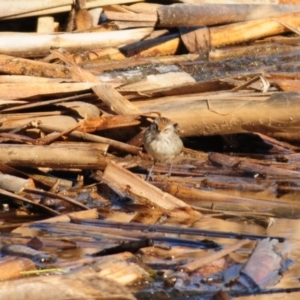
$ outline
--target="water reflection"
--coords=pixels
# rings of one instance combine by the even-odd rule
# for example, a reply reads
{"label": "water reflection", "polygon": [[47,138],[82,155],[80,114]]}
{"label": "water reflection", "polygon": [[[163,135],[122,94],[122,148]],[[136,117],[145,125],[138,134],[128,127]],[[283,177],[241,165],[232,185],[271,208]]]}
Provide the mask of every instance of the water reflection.
{"label": "water reflection", "polygon": [[288,251],[289,258],[295,259],[300,261],[300,220],[282,219],[275,219],[274,225],[267,229],[267,233],[268,235],[277,236],[281,236],[287,238],[290,249],[290,251]]}

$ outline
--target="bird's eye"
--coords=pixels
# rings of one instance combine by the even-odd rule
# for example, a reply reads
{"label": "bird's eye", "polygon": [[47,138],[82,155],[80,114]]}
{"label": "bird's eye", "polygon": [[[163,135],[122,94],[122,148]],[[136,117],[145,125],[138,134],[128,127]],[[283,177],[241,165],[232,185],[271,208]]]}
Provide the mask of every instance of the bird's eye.
{"label": "bird's eye", "polygon": [[155,131],[159,130],[158,129],[158,126],[154,121],[151,125],[151,129]]}

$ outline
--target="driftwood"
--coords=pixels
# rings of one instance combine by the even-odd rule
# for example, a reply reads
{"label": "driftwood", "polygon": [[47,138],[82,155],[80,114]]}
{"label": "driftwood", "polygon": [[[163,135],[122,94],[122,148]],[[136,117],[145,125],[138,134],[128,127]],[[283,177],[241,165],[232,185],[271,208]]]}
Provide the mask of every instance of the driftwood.
{"label": "driftwood", "polygon": [[[237,22],[274,16],[280,13],[297,10],[297,6],[291,5],[250,5],[233,5],[235,4],[224,5],[220,4],[215,6],[208,4],[193,5],[189,4],[174,4],[170,6],[162,6],[158,8],[159,26],[166,27],[196,26],[222,24],[234,22]],[[184,17],[188,15],[188,18]]]}
{"label": "driftwood", "polygon": [[130,173],[119,167],[115,164],[111,163],[107,167],[104,172],[103,179],[109,182],[118,187],[132,197],[139,199],[140,202],[148,206],[153,206],[157,208],[161,211],[161,214],[157,214],[157,219],[164,213],[169,214],[170,218],[174,218],[178,220],[185,221],[189,223],[193,222],[201,217],[201,214],[194,211],[187,205],[182,201],[166,193],[161,192],[160,190],[144,182],[142,179],[136,178]]}
{"label": "driftwood", "polygon": [[65,66],[61,66],[29,60],[20,58],[15,59],[17,58],[10,56],[0,54],[0,71],[5,74],[7,74],[37,76],[60,78],[70,78],[69,72],[69,68]]}
{"label": "driftwood", "polygon": [[[280,93],[270,96],[268,100],[262,100],[250,98],[245,95],[245,100],[240,99],[244,96],[240,96],[238,101],[233,100],[225,101],[221,98],[227,97],[224,94],[220,95],[204,96],[203,99],[194,95],[183,97],[177,96],[160,98],[153,100],[153,105],[144,103],[140,110],[145,113],[151,111],[157,110],[171,119],[177,120],[181,127],[183,136],[225,134],[249,131],[253,130],[258,125],[264,125],[268,127],[283,130],[287,130],[300,122],[300,116],[297,109],[298,103],[299,93]],[[135,105],[139,108],[139,102]],[[232,98],[229,95],[227,99]]]}
{"label": "driftwood", "polygon": [[[142,39],[149,35],[152,29],[144,28],[146,29],[136,29],[128,30],[126,35],[122,35],[123,41],[120,37],[118,32],[81,33],[71,34],[35,35],[33,34],[22,34],[18,35],[14,34],[12,35],[5,33],[1,35],[0,50],[1,54],[14,55],[23,57],[38,56],[43,56],[49,53],[49,49],[52,47],[61,47],[67,50],[72,51],[85,50],[93,48],[108,47],[115,47],[121,45],[133,43]],[[21,47],[20,48],[20,43],[27,46]],[[32,43],[28,43],[29,39]]]}
{"label": "driftwood", "polygon": [[[30,16],[43,15],[55,14],[56,13],[70,11],[72,7],[73,1],[71,0],[66,0],[60,1],[62,0],[53,1],[42,3],[40,1],[36,0],[29,4],[26,0],[20,2],[14,5],[10,2],[5,1],[1,3],[1,13],[0,17],[4,19],[15,18],[21,18]],[[121,3],[131,3],[135,1],[129,0],[95,0],[91,1],[87,1],[86,8],[91,8],[101,6],[110,5],[116,3],[120,4]]]}
{"label": "driftwood", "polygon": [[[54,146],[38,146],[16,145],[14,147],[11,145],[1,145],[1,162],[13,166],[26,166],[30,165],[59,168],[61,167],[72,168],[104,168],[107,162],[107,160],[102,151],[94,148],[90,149],[82,148],[81,149],[77,146],[73,148],[69,146],[63,150],[61,146],[56,147]],[[65,153],[64,156],[61,154]]]}
{"label": "driftwood", "polygon": [[[1,222],[0,299],[36,298],[133,299],[187,298],[202,299],[300,291],[299,284],[289,269],[291,256],[297,263],[297,232],[300,214],[299,197],[300,193],[299,74],[298,5],[263,5],[194,4],[201,2],[185,0],[185,4],[168,5],[164,3],[93,0],[39,2],[0,3],[0,97],[0,172]],[[168,177],[169,163],[156,161],[143,150],[143,136],[147,127],[159,116],[171,118],[183,142],[182,153],[173,159],[172,171]],[[291,282],[284,289],[271,289],[280,281],[281,287],[288,278]]]}
{"label": "driftwood", "polygon": [[[117,299],[131,300],[135,299],[126,288],[112,280],[106,279],[96,276],[87,276],[84,278],[80,276],[60,276],[55,276],[31,279],[32,280],[25,279],[21,279],[13,281],[9,281],[0,283],[0,290],[1,288],[0,297],[7,299],[15,299],[16,297],[21,300],[29,298],[34,300],[37,299],[65,299],[71,297],[95,297],[109,299]],[[18,287],[16,290],[16,284]]]}

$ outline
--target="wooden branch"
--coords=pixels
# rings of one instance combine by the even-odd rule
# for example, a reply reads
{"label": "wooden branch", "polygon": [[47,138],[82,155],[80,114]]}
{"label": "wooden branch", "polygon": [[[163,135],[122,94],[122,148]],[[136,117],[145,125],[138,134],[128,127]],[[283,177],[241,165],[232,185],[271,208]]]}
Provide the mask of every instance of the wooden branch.
{"label": "wooden branch", "polygon": [[234,168],[238,170],[243,170],[250,173],[257,174],[263,174],[264,176],[284,178],[295,178],[300,179],[300,171],[287,170],[279,167],[267,166],[261,165],[256,163],[248,162],[239,158],[230,157],[227,155],[216,153],[210,153],[209,158],[210,161],[227,167]]}
{"label": "wooden branch", "polygon": [[24,190],[24,188],[28,187],[33,188],[35,187],[34,184],[33,180],[31,178],[25,179],[20,177],[4,174],[0,173],[0,188],[8,191],[18,193]]}
{"label": "wooden branch", "polygon": [[[140,104],[135,102],[136,106],[145,113],[152,111],[159,111],[165,116],[179,123],[183,136],[211,135],[218,134],[225,134],[251,131],[256,126],[261,125],[284,129],[298,125],[300,121],[300,114],[299,110],[300,100],[300,93],[278,93],[273,95],[267,101],[251,98],[247,100],[247,96],[243,101],[241,94],[238,101],[232,101],[234,96],[232,93],[230,101],[223,100],[199,100],[200,96],[192,95],[187,96],[167,97],[161,98],[165,101],[160,103],[158,98],[153,102],[144,102]],[[225,95],[214,95],[213,97],[224,97]],[[205,98],[210,99],[210,95]]]}
{"label": "wooden branch", "polygon": [[[73,0],[49,0],[47,1],[33,0],[29,2],[26,0],[21,0],[17,2],[13,2],[9,0],[4,1],[0,1],[0,18],[5,19],[20,18],[32,16],[47,15],[64,12],[68,12],[72,9]],[[126,3],[140,2],[144,0],[94,0],[92,1],[87,1],[86,5],[86,9],[88,9],[96,7],[100,7],[108,5]]]}
{"label": "wooden branch", "polygon": [[97,84],[95,83],[54,83],[48,83],[7,83],[1,84],[0,95],[0,99],[19,99],[26,98],[39,95],[49,95],[59,93],[74,93],[88,90]]}
{"label": "wooden branch", "polygon": [[0,144],[0,163],[12,166],[48,167],[57,169],[66,168],[98,169],[104,169],[107,163],[108,158],[103,155],[101,151],[93,149],[81,149],[76,146],[70,147],[40,146],[35,146],[11,144]]}
{"label": "wooden branch", "polygon": [[29,204],[55,216],[60,215],[60,213],[44,205],[37,203],[26,198],[15,194],[11,192],[7,191],[3,189],[0,189],[0,195],[14,199],[18,201],[25,202],[23,203]]}
{"label": "wooden branch", "polygon": [[147,205],[152,205],[155,207],[160,208],[163,212],[168,213],[172,217],[180,218],[181,220],[185,219],[187,221],[192,222],[201,217],[201,214],[191,209],[187,204],[171,195],[163,192],[159,189],[151,185],[143,180],[132,173],[126,170],[114,163],[109,163],[106,168],[103,175],[103,179],[109,182],[122,190],[134,198],[139,199],[140,202]]}
{"label": "wooden branch", "polygon": [[296,10],[300,10],[300,6],[292,5],[255,5],[229,4],[201,4],[197,5],[187,4],[175,4],[171,5],[160,6],[157,10],[159,20],[158,25],[162,27],[166,27],[197,26],[223,24],[234,22],[264,18],[277,15],[284,12],[291,12]]}
{"label": "wooden branch", "polygon": [[238,250],[247,244],[251,241],[246,239],[236,242],[235,244],[228,246],[225,248],[221,250],[205,256],[201,258],[181,266],[182,269],[188,271],[188,272],[192,272],[201,267],[208,264],[213,262],[237,250]]}
{"label": "wooden branch", "polygon": [[[10,56],[0,54],[0,72],[4,74],[17,75],[27,75],[39,77],[62,78],[70,78],[70,71],[69,67],[60,65],[42,62]],[[1,41],[0,46],[1,48]]]}
{"label": "wooden branch", "polygon": [[122,151],[136,155],[138,155],[142,150],[142,148],[130,145],[126,143],[121,142],[107,138],[90,134],[88,133],[83,133],[78,131],[74,131],[69,134],[69,135],[80,139],[93,142],[106,143],[110,145],[112,147],[121,151]]}
{"label": "wooden branch", "polygon": [[149,14],[137,13],[139,14],[131,13],[125,13],[110,11],[105,11],[105,13],[106,17],[110,20],[121,21],[138,22],[142,21],[151,22],[151,25],[154,26],[157,20],[157,14]]}
{"label": "wooden branch", "polygon": [[80,50],[80,51],[106,47],[116,47],[137,42],[143,39],[151,33],[153,29],[151,28],[141,28],[139,29],[131,29],[120,31],[97,32],[87,33],[74,33],[52,34],[47,34],[23,33],[19,34],[15,33],[14,34],[0,33],[0,53],[3,54],[19,56],[33,57],[43,56],[49,54],[49,50],[52,48],[62,48],[71,51],[75,51]]}
{"label": "wooden branch", "polygon": [[211,48],[221,47],[226,45],[239,43],[257,39],[283,33],[291,30],[282,23],[294,24],[292,25],[296,27],[300,25],[300,11],[294,11],[287,14],[283,14],[276,16],[268,18],[244,22],[233,24],[210,28],[210,38],[211,36],[210,44]]}
{"label": "wooden branch", "polygon": [[135,105],[130,102],[117,91],[110,85],[101,83],[98,78],[88,71],[84,70],[75,64],[72,60],[56,50],[52,50],[51,53],[54,54],[63,61],[71,66],[70,69],[71,76],[76,80],[84,82],[93,82],[99,84],[95,86],[92,89],[99,98],[113,111],[119,114],[139,114],[140,112]]}

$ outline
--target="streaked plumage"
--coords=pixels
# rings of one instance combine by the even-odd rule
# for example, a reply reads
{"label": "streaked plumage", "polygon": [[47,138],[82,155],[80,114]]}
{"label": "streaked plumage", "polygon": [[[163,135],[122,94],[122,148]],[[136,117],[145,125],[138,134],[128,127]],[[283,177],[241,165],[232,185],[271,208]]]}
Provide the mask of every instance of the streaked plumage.
{"label": "streaked plumage", "polygon": [[156,162],[171,162],[171,167],[169,172],[169,176],[172,168],[172,161],[182,150],[183,144],[178,134],[178,124],[174,123],[170,120],[166,118],[162,117],[158,117],[152,122],[145,132],[143,140],[145,149],[154,159],[154,163],[149,173],[148,177],[150,177],[151,173]]}

